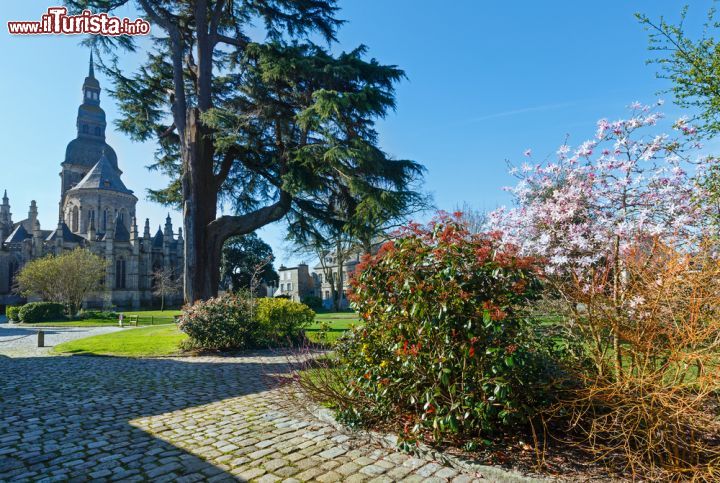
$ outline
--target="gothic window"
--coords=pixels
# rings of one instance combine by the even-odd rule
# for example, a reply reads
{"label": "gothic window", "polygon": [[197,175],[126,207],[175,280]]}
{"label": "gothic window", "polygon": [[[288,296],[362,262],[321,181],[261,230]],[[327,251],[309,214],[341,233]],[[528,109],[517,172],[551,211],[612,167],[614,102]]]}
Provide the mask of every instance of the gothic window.
{"label": "gothic window", "polygon": [[15,278],[16,273],[18,269],[18,265],[14,262],[10,262],[9,266],[8,275],[8,287],[11,291],[12,290]]}
{"label": "gothic window", "polygon": [[71,225],[71,231],[76,234],[79,230],[79,211],[77,206],[76,206],[72,208]]}
{"label": "gothic window", "polygon": [[115,275],[116,279],[116,289],[126,289],[126,263],[124,259],[120,259],[116,261],[116,271]]}

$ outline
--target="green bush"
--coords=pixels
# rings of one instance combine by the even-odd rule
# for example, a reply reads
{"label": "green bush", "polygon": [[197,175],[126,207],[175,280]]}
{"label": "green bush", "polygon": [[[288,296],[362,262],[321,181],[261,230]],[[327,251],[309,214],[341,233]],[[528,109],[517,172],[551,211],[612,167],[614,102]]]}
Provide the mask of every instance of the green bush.
{"label": "green bush", "polygon": [[219,350],[242,349],[254,346],[258,325],[253,316],[254,303],[249,299],[239,294],[228,294],[205,301],[200,301],[191,306],[185,306],[178,320],[178,328],[189,336],[184,344],[185,348]]}
{"label": "green bush", "polygon": [[79,318],[83,320],[93,319],[96,320],[118,320],[118,313],[113,311],[86,310],[84,310],[79,314]]}
{"label": "green bush", "polygon": [[19,319],[24,323],[33,323],[49,321],[65,320],[65,307],[62,303],[48,302],[32,302],[21,307],[18,312]]}
{"label": "green bush", "polygon": [[7,306],[6,309],[6,315],[8,319],[9,320],[17,322],[20,321],[19,314],[19,310],[20,310],[22,306]]}
{"label": "green bush", "polygon": [[336,403],[343,420],[356,423],[384,421],[405,427],[410,439],[413,432],[431,430],[438,441],[447,436],[464,437],[490,433],[524,423],[553,400],[553,380],[558,377],[554,349],[534,335],[533,323],[523,315],[523,307],[535,298],[540,288],[533,260],[517,256],[511,249],[501,247],[496,237],[471,234],[456,218],[444,217],[426,227],[411,224],[397,240],[385,244],[377,255],[364,259],[351,282],[353,287],[352,300],[363,321],[337,348],[337,363],[346,368],[348,400],[368,402],[361,404]]}
{"label": "green bush", "polygon": [[287,343],[294,343],[304,338],[304,329],[315,320],[315,312],[305,304],[282,298],[260,298],[257,302],[255,315],[259,325],[256,342],[261,345],[281,345]]}
{"label": "green bush", "polygon": [[313,310],[317,312],[323,309],[323,302],[321,298],[316,296],[311,295],[306,297],[302,298],[302,303],[306,305]]}

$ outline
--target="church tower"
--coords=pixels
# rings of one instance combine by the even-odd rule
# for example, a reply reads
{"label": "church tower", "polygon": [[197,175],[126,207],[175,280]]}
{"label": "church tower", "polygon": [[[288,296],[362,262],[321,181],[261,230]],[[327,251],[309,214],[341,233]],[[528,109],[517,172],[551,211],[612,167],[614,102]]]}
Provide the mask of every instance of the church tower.
{"label": "church tower", "polygon": [[100,85],[94,74],[94,66],[93,57],[91,52],[90,57],[88,74],[84,81],[82,88],[83,100],[79,108],[76,122],[77,130],[77,137],[68,144],[60,175],[61,179],[61,197],[60,204],[61,216],[67,191],[77,185],[88,173],[104,154],[110,165],[120,174],[118,167],[116,153],[105,141],[106,118],[103,110],[100,106]]}

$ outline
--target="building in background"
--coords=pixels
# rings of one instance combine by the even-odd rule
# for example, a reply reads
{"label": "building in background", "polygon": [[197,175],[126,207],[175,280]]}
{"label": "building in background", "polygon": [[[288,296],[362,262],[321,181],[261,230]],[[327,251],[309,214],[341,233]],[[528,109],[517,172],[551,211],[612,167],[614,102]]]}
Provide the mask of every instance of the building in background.
{"label": "building in background", "polygon": [[[139,233],[136,218],[137,197],[124,185],[115,150],[105,142],[106,118],[100,105],[100,85],[94,74],[94,66],[91,54],[89,70],[82,87],[83,101],[78,110],[77,123],[77,137],[68,144],[60,175],[61,183],[58,223],[52,230],[42,229],[38,220],[38,208],[35,201],[31,202],[27,218],[13,222],[9,197],[6,190],[0,208],[0,307],[21,301],[13,291],[15,275],[28,261],[51,254],[57,254],[80,247],[85,248],[106,259],[108,264],[103,291],[93,295],[84,302],[87,307],[122,307],[135,308],[152,305],[153,299],[154,272],[163,269],[172,271],[181,277],[183,268],[183,242],[181,228],[175,234],[169,215],[164,225],[152,235],[149,220],[145,221],[143,233]],[[179,303],[182,294],[178,294],[172,302]]]}
{"label": "building in background", "polygon": [[[339,269],[336,256],[329,252],[324,255],[323,260],[318,262],[311,270],[307,264],[301,264],[296,267],[287,267],[281,266],[278,270],[279,278],[279,285],[273,295],[278,296],[284,296],[296,301],[302,301],[305,297],[312,296],[319,297],[322,301],[324,308],[329,309],[333,307],[331,277],[336,279],[339,274]],[[343,281],[343,288],[339,304],[341,309],[349,308],[348,292],[350,288],[350,279],[362,257],[361,249],[349,254],[344,261],[342,269]],[[375,244],[374,249],[378,248],[380,244]]]}

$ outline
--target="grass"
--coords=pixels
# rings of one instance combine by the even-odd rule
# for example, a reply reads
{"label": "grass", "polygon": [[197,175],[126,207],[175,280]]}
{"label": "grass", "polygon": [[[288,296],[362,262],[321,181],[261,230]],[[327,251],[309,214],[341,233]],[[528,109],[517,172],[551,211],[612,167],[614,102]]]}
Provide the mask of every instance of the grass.
{"label": "grass", "polygon": [[147,357],[166,356],[176,354],[180,351],[179,345],[187,336],[178,330],[176,326],[171,324],[140,328],[132,328],[108,334],[93,336],[64,343],[54,347],[53,353],[69,355],[73,354],[92,355],[103,355],[127,357]]}
{"label": "grass", "polygon": [[[130,316],[138,316],[138,325],[143,326],[169,324],[174,322],[174,317],[180,314],[181,310],[166,310],[164,311],[154,310],[143,311],[117,312],[124,314],[125,318],[124,325],[131,325]],[[95,327],[118,326],[118,319],[83,319],[85,320],[61,321],[49,321],[21,325],[26,325],[52,327]]]}
{"label": "grass", "polygon": [[[140,324],[154,316],[156,324],[159,320],[166,320],[165,325],[156,325],[139,328],[129,328],[121,331],[84,338],[58,345],[52,351],[58,354],[106,355],[128,357],[150,357],[171,355],[180,352],[179,345],[187,336],[178,330],[172,322],[174,317],[179,311],[146,311],[142,312],[125,312],[127,322],[127,315],[140,315]],[[351,326],[360,322],[356,313],[319,313],[315,322],[306,330],[306,334],[311,341],[332,344],[344,334]],[[80,327],[117,325],[117,321],[97,320],[87,320],[83,321],[44,323],[55,326],[71,326]],[[325,322],[328,326],[325,339],[321,338],[321,328]]]}
{"label": "grass", "polygon": [[[306,329],[306,334],[309,340],[313,342],[324,342],[332,344],[354,325],[359,325],[359,319],[357,313],[353,312],[336,312],[332,313],[318,313],[315,322]],[[324,341],[321,336],[323,327],[326,324],[327,328]]]}

